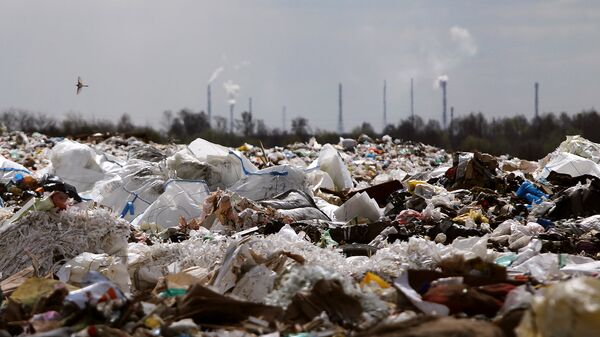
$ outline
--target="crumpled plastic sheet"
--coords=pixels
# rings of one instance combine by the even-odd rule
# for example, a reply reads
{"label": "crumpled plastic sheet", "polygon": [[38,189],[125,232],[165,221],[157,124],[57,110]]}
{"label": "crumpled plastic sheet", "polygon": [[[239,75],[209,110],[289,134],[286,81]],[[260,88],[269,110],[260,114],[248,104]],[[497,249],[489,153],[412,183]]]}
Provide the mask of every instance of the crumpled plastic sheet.
{"label": "crumpled plastic sheet", "polygon": [[510,219],[503,222],[495,228],[491,235],[491,237],[498,241],[507,240],[510,249],[514,251],[519,250],[527,246],[536,235],[545,231],[545,229],[539,224],[531,222],[524,225],[513,219]]}
{"label": "crumpled plastic sheet", "polygon": [[130,221],[137,216],[143,213],[149,205],[155,201],[164,191],[164,185],[168,178],[166,170],[160,165],[156,163],[139,160],[130,160],[127,164],[110,171],[106,178],[95,183],[92,190],[86,191],[82,191],[82,195],[96,201],[103,206],[110,207],[116,213],[121,212],[130,200],[133,204],[134,208],[133,214],[126,213],[124,218]]}
{"label": "crumpled plastic sheet", "polygon": [[531,310],[525,316],[516,330],[517,336],[522,337],[542,337],[546,336],[559,337],[578,337],[597,336],[600,328],[600,286],[600,280],[589,277],[582,277],[555,284],[542,290],[534,297],[531,303]]}
{"label": "crumpled plastic sheet", "polygon": [[49,158],[52,162],[53,172],[64,179],[68,183],[73,185],[80,191],[84,191],[92,187],[95,182],[104,178],[104,172],[98,161],[98,156],[92,148],[84,144],[66,139],[57,144],[50,152]]}
{"label": "crumpled plastic sheet", "polygon": [[558,147],[555,152],[565,152],[573,154],[593,161],[596,163],[600,163],[600,145],[596,143],[590,141],[578,135],[572,136],[567,136],[565,141],[562,142]]}
{"label": "crumpled plastic sheet", "polygon": [[259,200],[271,198],[275,196],[293,189],[311,193],[308,187],[306,174],[301,169],[290,166],[275,166],[246,175],[237,181],[229,190],[249,199],[254,200]]}
{"label": "crumpled plastic sheet", "polygon": [[[129,222],[115,218],[114,214],[104,209],[85,210],[73,207],[65,211],[59,212],[42,212],[34,211],[26,215],[17,221],[6,231],[0,235],[0,268],[3,279],[32,264],[38,268],[38,272],[42,275],[56,271],[65,260],[71,259],[84,252],[105,253],[122,257],[126,253],[127,245],[127,240],[130,234]],[[61,257],[62,261],[53,261],[57,256]]]}
{"label": "crumpled plastic sheet", "polygon": [[572,177],[579,177],[584,175],[588,175],[600,178],[600,165],[593,161],[570,153],[561,152],[552,156],[550,160],[542,168],[536,175],[536,179],[543,179],[547,178],[550,172],[554,172],[568,175]]}
{"label": "crumpled plastic sheet", "polygon": [[341,191],[352,188],[353,186],[351,175],[343,159],[342,154],[337,151],[331,144],[324,145],[319,154],[318,159],[313,162],[309,167],[309,169],[319,168],[320,170],[329,174],[335,186],[336,190]]}
{"label": "crumpled plastic sheet", "polygon": [[570,264],[581,264],[593,262],[595,261],[591,258],[576,255],[564,254],[542,253],[543,254],[536,255],[519,264],[515,264],[508,269],[510,272],[521,273],[529,273],[536,279],[542,281],[547,281],[558,275],[562,266]]}

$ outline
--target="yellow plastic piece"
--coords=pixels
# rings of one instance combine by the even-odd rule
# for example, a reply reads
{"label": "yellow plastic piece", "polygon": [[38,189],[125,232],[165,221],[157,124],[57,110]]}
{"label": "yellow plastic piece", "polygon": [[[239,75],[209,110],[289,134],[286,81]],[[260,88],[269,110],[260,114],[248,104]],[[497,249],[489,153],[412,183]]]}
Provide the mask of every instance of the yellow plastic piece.
{"label": "yellow plastic piece", "polygon": [[453,221],[463,223],[467,222],[465,221],[470,218],[472,220],[476,223],[489,223],[489,219],[485,216],[484,216],[480,210],[470,210],[469,213],[465,213],[461,215],[454,218]]}
{"label": "yellow plastic piece", "polygon": [[377,275],[373,273],[369,272],[367,272],[360,283],[361,286],[365,286],[371,283],[375,283],[376,284],[381,288],[383,289],[390,288],[390,284],[385,281]]}
{"label": "yellow plastic piece", "polygon": [[147,328],[151,329],[155,329],[160,327],[163,322],[157,315],[152,315],[150,316],[144,320],[144,324]]}
{"label": "yellow plastic piece", "polygon": [[414,180],[409,180],[408,183],[408,190],[411,194],[412,193],[415,191],[416,186],[421,184],[425,184],[427,183],[426,181]]}

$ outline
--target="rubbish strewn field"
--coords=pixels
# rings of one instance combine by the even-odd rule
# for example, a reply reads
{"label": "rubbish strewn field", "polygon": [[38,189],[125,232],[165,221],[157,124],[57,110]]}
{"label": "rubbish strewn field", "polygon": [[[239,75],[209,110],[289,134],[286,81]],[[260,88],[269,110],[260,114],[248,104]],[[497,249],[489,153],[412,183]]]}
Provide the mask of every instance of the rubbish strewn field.
{"label": "rubbish strewn field", "polygon": [[200,139],[184,145],[161,145],[97,134],[82,142],[17,132],[0,137],[0,220],[0,261],[2,300],[0,335],[75,336],[595,336],[600,327],[600,261],[600,145],[577,136],[569,137],[554,151],[537,162],[478,153],[449,153],[427,145],[384,138],[340,139],[339,144],[318,144],[315,140],[268,149],[246,144],[234,150]]}

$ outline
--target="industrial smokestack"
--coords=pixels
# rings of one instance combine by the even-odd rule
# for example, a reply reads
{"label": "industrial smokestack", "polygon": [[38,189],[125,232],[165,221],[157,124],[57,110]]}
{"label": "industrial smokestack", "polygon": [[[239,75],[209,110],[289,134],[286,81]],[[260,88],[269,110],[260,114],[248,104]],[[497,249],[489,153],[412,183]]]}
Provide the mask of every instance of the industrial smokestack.
{"label": "industrial smokestack", "polygon": [[442,90],[442,96],[443,94],[442,101],[442,128],[446,130],[447,124],[447,87],[448,77],[447,75],[443,75],[438,77],[436,82],[435,83],[436,86],[440,86]]}
{"label": "industrial smokestack", "polygon": [[446,128],[447,124],[447,82],[445,81],[441,81],[441,86],[443,94],[443,99],[442,118],[442,125],[444,129]]}
{"label": "industrial smokestack", "polygon": [[234,83],[230,80],[223,84],[228,96],[228,101],[230,108],[230,126],[229,131],[232,135],[233,134],[234,128],[234,107],[236,103],[236,99],[238,95],[240,89],[239,85]]}
{"label": "industrial smokestack", "polygon": [[413,78],[411,78],[410,98],[411,110],[411,117],[413,125],[414,126],[415,115],[414,112],[414,93],[413,82]]}
{"label": "industrial smokestack", "polygon": [[455,107],[451,106],[450,111],[450,125],[449,130],[451,135],[453,135],[453,128],[454,112],[454,108]]}
{"label": "industrial smokestack", "polygon": [[234,104],[230,104],[230,124],[229,133],[232,134],[233,134],[234,128]]}
{"label": "industrial smokestack", "polygon": [[339,83],[339,103],[338,101],[339,108],[338,127],[338,132],[340,135],[344,133],[343,117],[342,102],[342,83]]}
{"label": "industrial smokestack", "polygon": [[223,67],[218,67],[220,68],[215,69],[212,74],[208,81],[207,90],[207,113],[208,121],[209,125],[211,125],[212,119],[212,114],[211,93],[211,83],[215,80],[216,80],[219,75],[224,69]]}
{"label": "industrial smokestack", "polygon": [[208,84],[207,89],[207,111],[209,127],[211,125],[212,117],[211,95],[211,86],[212,85]]}
{"label": "industrial smokestack", "polygon": [[537,82],[535,82],[534,86],[534,90],[535,94],[534,99],[535,119],[539,117],[539,83]]}
{"label": "industrial smokestack", "polygon": [[384,80],[383,89],[383,125],[382,130],[384,130],[387,125],[387,102],[386,98],[387,92],[387,85],[386,80]]}
{"label": "industrial smokestack", "polygon": [[282,132],[284,132],[286,131],[287,121],[286,111],[286,107],[285,104],[282,108]]}

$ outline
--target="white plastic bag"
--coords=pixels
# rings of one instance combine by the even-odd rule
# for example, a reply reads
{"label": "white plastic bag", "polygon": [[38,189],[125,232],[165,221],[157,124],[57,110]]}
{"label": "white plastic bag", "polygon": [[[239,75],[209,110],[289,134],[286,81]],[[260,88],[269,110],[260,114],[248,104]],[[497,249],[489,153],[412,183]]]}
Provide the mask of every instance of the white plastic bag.
{"label": "white plastic bag", "polygon": [[[111,175],[95,184],[92,190],[82,193],[82,196],[92,199],[102,205],[111,208],[115,213],[120,214],[126,219],[130,221],[142,213],[163,193],[165,181],[167,180],[166,172],[157,164],[141,160],[130,160],[127,165],[111,171]],[[124,212],[128,202],[132,202],[133,208],[129,208]]]}
{"label": "white plastic bag", "polygon": [[428,203],[426,207],[422,212],[421,214],[421,218],[423,221],[430,222],[439,222],[442,218],[442,213],[441,213],[439,208],[435,208],[435,207],[432,203]]}
{"label": "white plastic bag", "polygon": [[206,163],[215,167],[220,174],[220,182],[223,186],[228,187],[232,185],[249,172],[256,172],[257,168],[244,156],[236,151],[217,144],[212,143],[203,139],[199,138],[190,143],[182,152],[191,154],[202,163]]}
{"label": "white plastic bag", "polygon": [[368,219],[373,222],[377,221],[381,215],[381,210],[375,200],[369,197],[365,191],[361,193],[358,193],[353,196],[338,208],[334,213],[336,221],[346,222],[360,216]]}
{"label": "white plastic bag", "polygon": [[66,139],[54,146],[50,153],[50,160],[52,164],[54,174],[61,178],[65,182],[70,184],[76,187],[79,192],[90,190],[96,182],[105,178],[105,174],[99,162],[100,158],[93,149],[86,145]]}
{"label": "white plastic bag", "polygon": [[16,175],[20,173],[22,175],[29,175],[32,173],[25,168],[25,167],[2,156],[0,156],[0,181],[5,182],[9,181],[15,178]]}
{"label": "white plastic bag", "polygon": [[317,168],[329,174],[334,184],[337,191],[341,191],[353,188],[353,184],[351,175],[337,150],[330,144],[325,144],[322,148],[317,159],[310,165],[309,169],[313,168]]}
{"label": "white plastic bag", "polygon": [[180,179],[191,180],[204,180],[208,185],[210,190],[213,191],[219,188],[224,189],[227,187],[223,181],[221,169],[205,162],[202,162],[198,159],[189,151],[180,151],[167,158],[166,163],[167,168],[170,172],[170,176],[175,176]]}
{"label": "white plastic bag", "polygon": [[276,166],[247,174],[230,187],[229,190],[236,193],[241,196],[253,200],[261,200],[270,198],[293,189],[302,191],[310,194],[306,175],[303,170],[287,165]]}
{"label": "white plastic bag", "polygon": [[333,181],[329,174],[323,171],[319,170],[314,170],[307,173],[307,180],[313,191],[317,191],[318,189],[322,188],[330,190],[335,190],[335,186]]}
{"label": "white plastic bag", "polygon": [[155,201],[139,216],[132,221],[132,225],[137,226],[144,224],[154,224],[158,225],[164,229],[178,226],[180,217],[189,220],[200,217],[203,213],[202,208],[202,204],[206,198],[210,193],[206,184],[202,181],[170,180],[165,185],[165,192]]}

